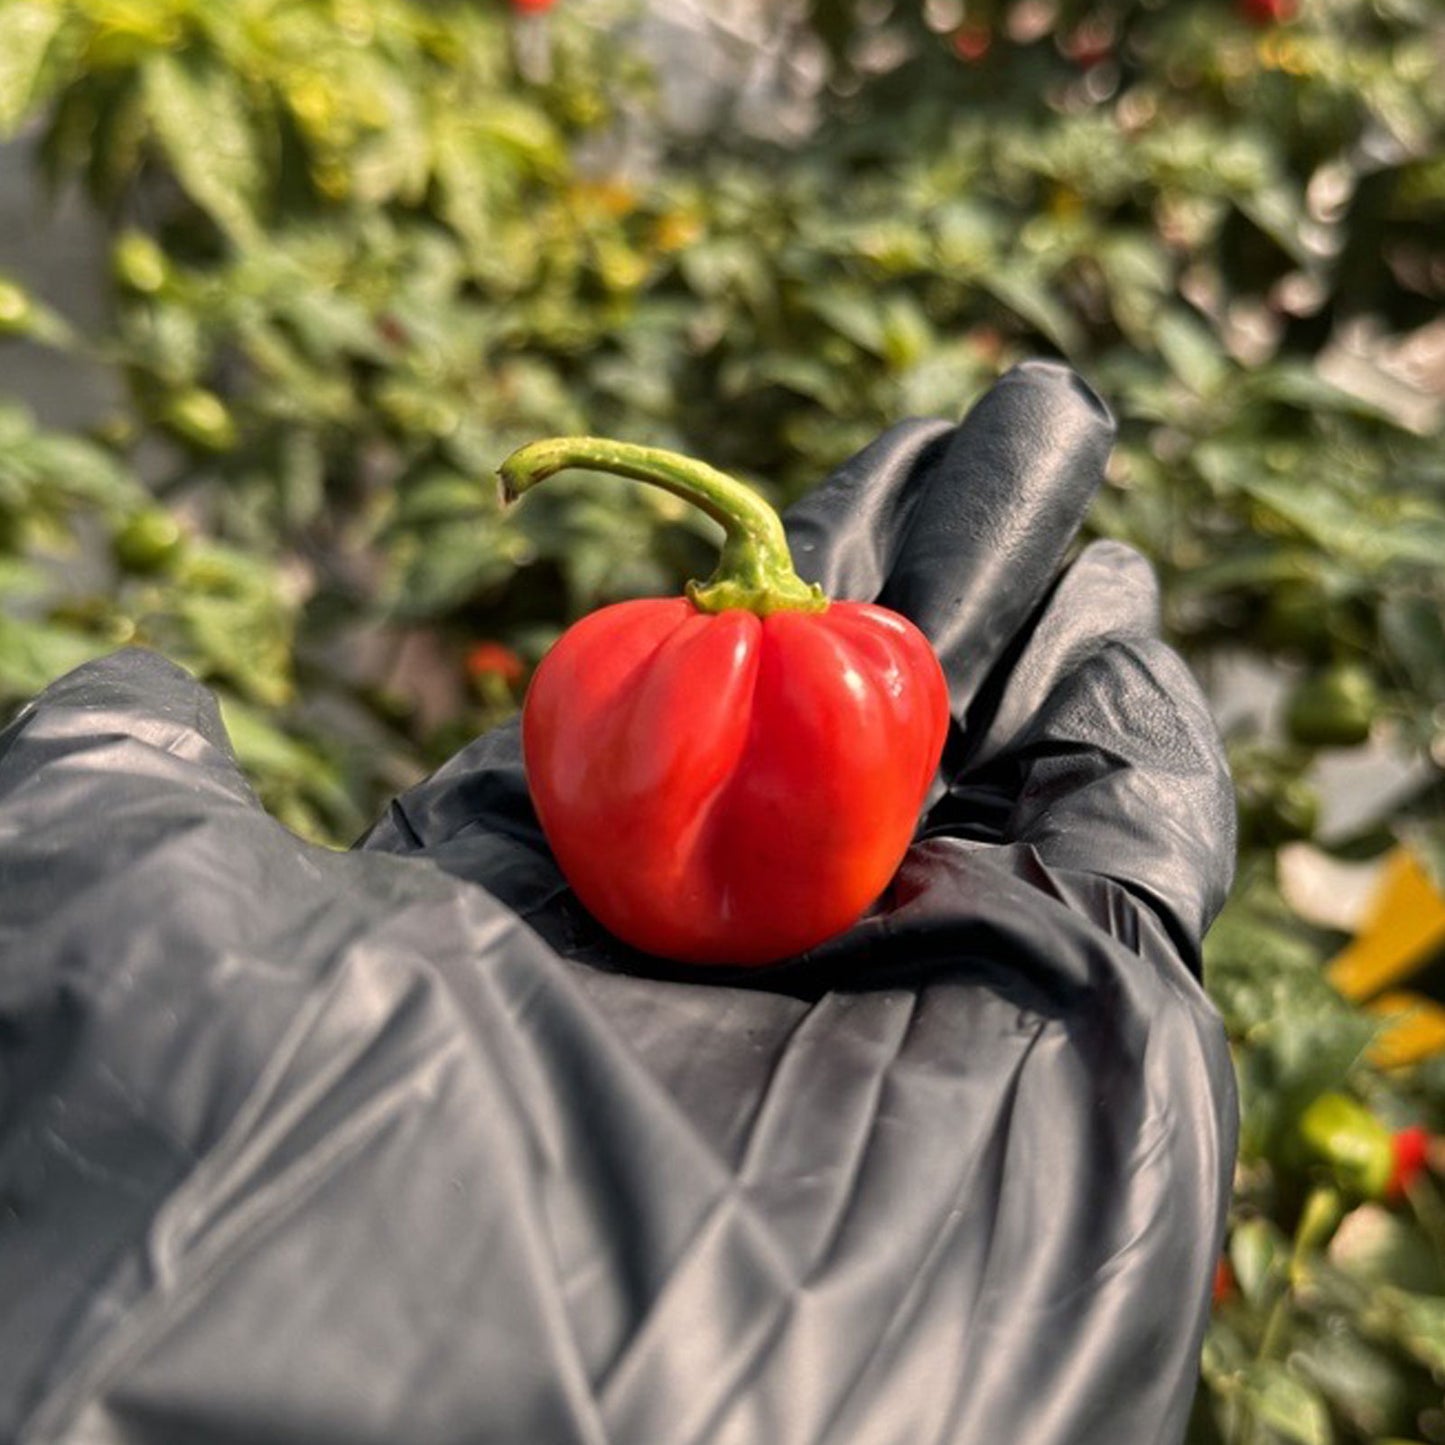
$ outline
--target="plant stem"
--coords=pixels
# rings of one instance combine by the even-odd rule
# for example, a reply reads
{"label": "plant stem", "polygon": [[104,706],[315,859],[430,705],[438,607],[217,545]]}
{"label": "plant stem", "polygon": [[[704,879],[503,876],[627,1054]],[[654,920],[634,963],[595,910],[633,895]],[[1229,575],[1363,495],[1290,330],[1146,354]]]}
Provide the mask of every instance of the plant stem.
{"label": "plant stem", "polygon": [[705,582],[689,581],[686,595],[700,611],[712,613],[741,608],[763,617],[779,611],[822,612],[829,603],[820,586],[805,583],[796,572],[778,512],[746,485],[701,462],[669,451],[592,437],[565,437],[534,442],[517,450],[498,468],[505,502],[513,502],[536,484],[564,469],[578,468],[614,474],[655,485],[696,506],[721,525],[726,535],[715,571]]}

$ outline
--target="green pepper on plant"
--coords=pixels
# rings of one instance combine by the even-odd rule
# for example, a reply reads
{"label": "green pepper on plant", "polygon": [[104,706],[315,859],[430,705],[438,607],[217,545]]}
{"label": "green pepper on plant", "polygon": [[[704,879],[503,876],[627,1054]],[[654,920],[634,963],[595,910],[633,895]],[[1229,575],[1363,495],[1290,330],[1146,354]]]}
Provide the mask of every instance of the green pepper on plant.
{"label": "green pepper on plant", "polygon": [[1394,1132],[1361,1104],[1343,1094],[1331,1091],[1316,1098],[1300,1118],[1300,1135],[1310,1152],[1328,1166],[1342,1185],[1365,1198],[1397,1202],[1404,1198],[1416,1178],[1428,1167],[1430,1137],[1425,1127],[1416,1125]]}

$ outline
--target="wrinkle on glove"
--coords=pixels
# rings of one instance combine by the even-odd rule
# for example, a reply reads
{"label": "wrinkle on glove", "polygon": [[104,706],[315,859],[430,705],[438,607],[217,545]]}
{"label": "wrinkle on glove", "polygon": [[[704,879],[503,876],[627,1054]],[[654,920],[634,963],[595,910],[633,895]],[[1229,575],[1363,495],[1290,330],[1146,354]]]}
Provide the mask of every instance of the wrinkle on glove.
{"label": "wrinkle on glove", "polygon": [[[1236,1104],[1222,1029],[1196,978],[1198,940],[1228,886],[1233,824],[1219,749],[1193,680],[1158,638],[1151,578],[1133,553],[1104,544],[1059,570],[1108,449],[1108,418],[1071,372],[1041,364],[1012,373],[961,423],[897,427],[788,519],[801,565],[846,596],[908,596],[941,643],[954,701],[954,738],[933,808],[889,892],[856,928],[798,960],[753,971],[687,969],[629,952],[587,918],[554,866],[529,807],[515,726],[482,738],[393,804],[352,853],[310,848],[266,816],[242,778],[206,690],[154,655],[133,650],[82,668],[43,693],[0,738],[0,1438],[28,1445],[377,1445],[490,1442],[782,1445],[1027,1441],[1034,1445],[1165,1445],[1184,1436],[1232,1168]],[[925,551],[943,531],[959,558]]]}

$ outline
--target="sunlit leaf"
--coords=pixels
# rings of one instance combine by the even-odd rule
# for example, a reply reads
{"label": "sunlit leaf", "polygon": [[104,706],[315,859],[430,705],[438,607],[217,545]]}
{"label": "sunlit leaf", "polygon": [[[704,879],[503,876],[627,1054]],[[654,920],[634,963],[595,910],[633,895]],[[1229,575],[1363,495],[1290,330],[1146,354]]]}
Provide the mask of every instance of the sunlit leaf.
{"label": "sunlit leaf", "polygon": [[48,49],[67,19],[62,5],[41,3],[37,0],[10,0],[0,11],[0,136],[12,135],[36,101]]}
{"label": "sunlit leaf", "polygon": [[57,678],[83,663],[113,649],[113,643],[65,627],[12,618],[0,610],[0,697],[12,699],[32,696]]}
{"label": "sunlit leaf", "polygon": [[1377,1317],[1382,1327],[1387,1328],[1412,1355],[1428,1368],[1440,1374],[1445,1374],[1445,1297],[1420,1295],[1393,1288],[1384,1288],[1377,1295]]}
{"label": "sunlit leaf", "polygon": [[1319,1392],[1284,1366],[1270,1361],[1259,1361],[1246,1368],[1241,1385],[1241,1393],[1251,1413],[1284,1440],[1300,1445],[1332,1445],[1336,1438],[1330,1422],[1328,1407]]}
{"label": "sunlit leaf", "polygon": [[180,182],[190,194],[233,239],[245,243],[257,234],[256,211],[266,189],[265,167],[251,109],[238,76],[221,69],[162,53],[150,59],[144,71],[144,84],[152,125]]}

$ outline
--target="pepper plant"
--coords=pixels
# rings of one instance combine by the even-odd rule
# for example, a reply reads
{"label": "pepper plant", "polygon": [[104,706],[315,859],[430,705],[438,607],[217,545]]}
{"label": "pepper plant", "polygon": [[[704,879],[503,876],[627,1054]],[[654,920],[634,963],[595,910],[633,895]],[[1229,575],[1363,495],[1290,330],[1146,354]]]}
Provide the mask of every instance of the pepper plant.
{"label": "pepper plant", "polygon": [[[8,709],[82,658],[132,640],[163,648],[221,691],[237,748],[273,810],[318,841],[346,843],[389,793],[514,708],[528,673],[564,625],[603,602],[668,591],[709,566],[709,528],[670,496],[601,477],[559,478],[515,513],[499,511],[491,470],[515,445],[558,432],[594,432],[708,457],[784,503],[900,416],[957,412],[1012,360],[1043,352],[1067,357],[1115,407],[1121,440],[1091,526],[1142,548],[1160,569],[1169,632],[1208,680],[1250,663],[1287,695],[1228,727],[1242,819],[1239,886],[1208,944],[1207,979],[1235,1041],[1244,1103],[1242,1161],[1195,1429],[1201,1442],[1445,1440],[1445,1200],[1427,1168],[1397,1198],[1375,1197],[1380,1137],[1445,1130],[1445,1065],[1384,1070],[1370,1051],[1376,1023],[1333,992],[1321,970],[1346,936],[1282,889],[1280,860],[1301,845],[1363,861],[1403,840],[1445,875],[1445,474],[1441,468],[1441,300],[1445,296],[1444,21],[1429,0],[930,0],[922,6],[813,0],[788,42],[808,54],[816,124],[782,143],[727,124],[702,137],[674,132],[623,0],[564,0],[547,14],[548,65],[518,69],[514,9],[500,0],[9,0],[0,10],[0,127],[29,151],[44,187],[85,195],[106,225],[111,306],[105,326],[87,334],[1,250],[0,327],[10,346],[73,349],[114,378],[120,402],[83,433],[49,432],[0,397],[0,701]],[[1411,771],[1365,822],[1340,826],[1321,805],[1320,775],[1374,749],[1391,750]],[[1322,1147],[1321,1097],[1364,1111],[1356,1145]]]}

